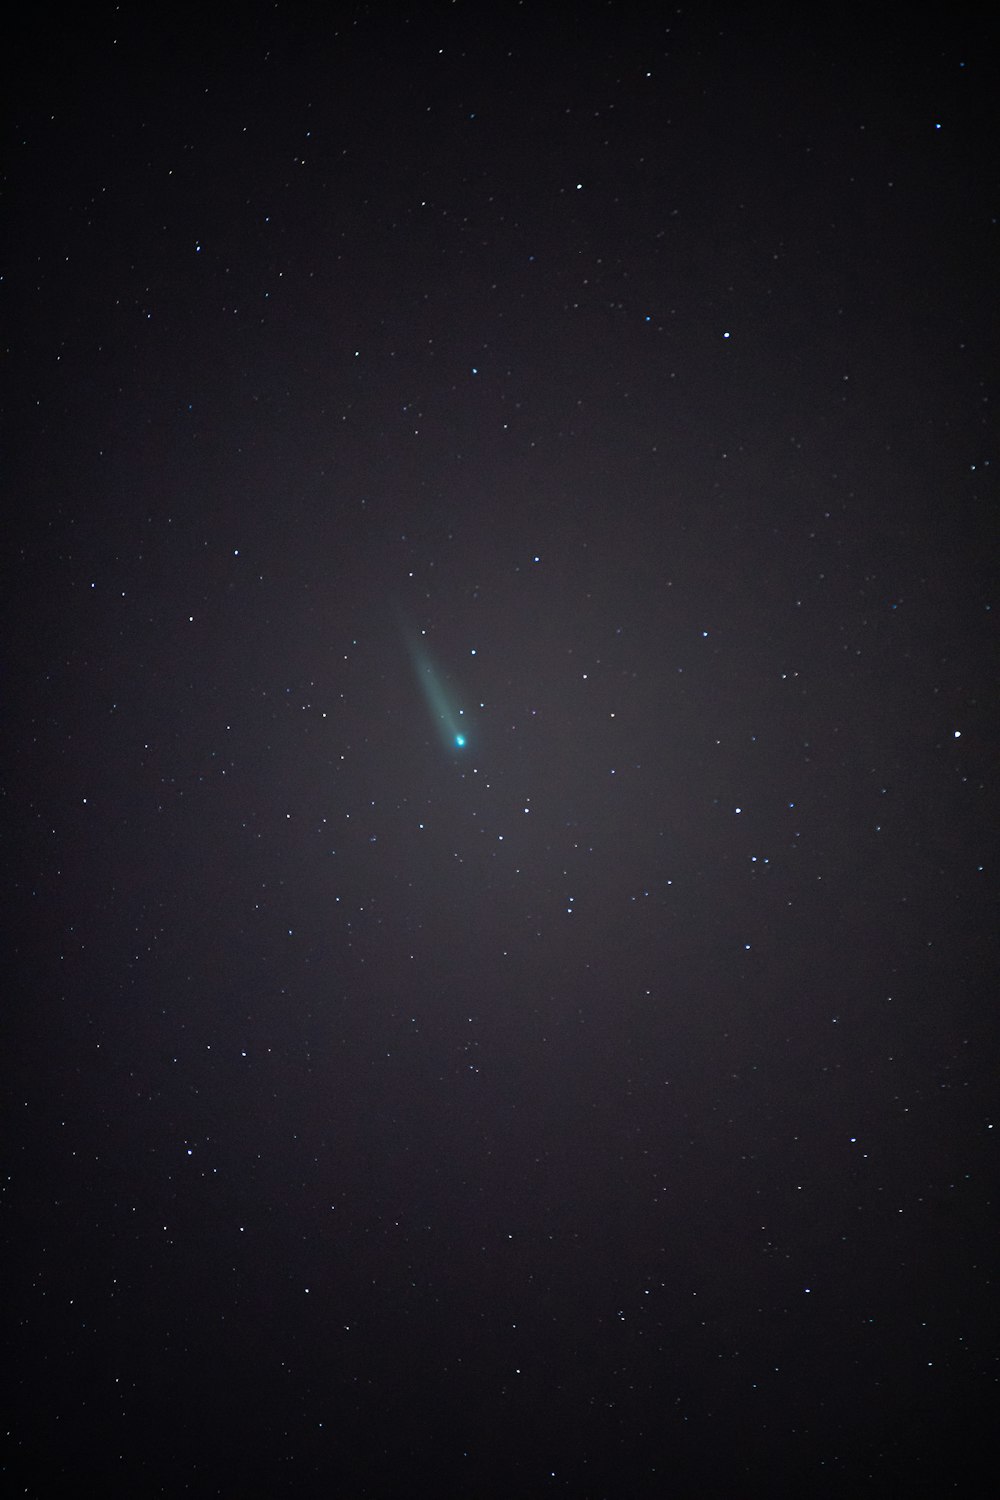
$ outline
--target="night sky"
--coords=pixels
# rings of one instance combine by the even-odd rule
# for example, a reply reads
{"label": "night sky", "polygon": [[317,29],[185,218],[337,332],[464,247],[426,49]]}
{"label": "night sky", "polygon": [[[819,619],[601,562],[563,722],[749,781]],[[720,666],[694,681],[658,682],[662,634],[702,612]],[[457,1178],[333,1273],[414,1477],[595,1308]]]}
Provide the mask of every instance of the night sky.
{"label": "night sky", "polygon": [[44,11],[8,52],[6,182],[5,950],[4,1478],[13,1495],[630,1498],[988,1494],[974,1467],[998,1414],[997,1248],[996,638],[996,35],[946,6],[921,33],[911,10],[467,3],[411,6],[86,7],[66,24]]}

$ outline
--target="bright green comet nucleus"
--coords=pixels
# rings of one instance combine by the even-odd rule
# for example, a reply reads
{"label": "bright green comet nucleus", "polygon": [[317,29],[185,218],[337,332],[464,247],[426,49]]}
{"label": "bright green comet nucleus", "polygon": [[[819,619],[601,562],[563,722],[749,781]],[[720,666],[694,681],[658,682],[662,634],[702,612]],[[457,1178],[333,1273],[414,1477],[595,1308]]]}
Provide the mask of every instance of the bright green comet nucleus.
{"label": "bright green comet nucleus", "polygon": [[446,747],[459,750],[466,746],[467,738],[462,722],[463,711],[455,704],[434,664],[411,628],[403,623],[403,633],[417,680]]}

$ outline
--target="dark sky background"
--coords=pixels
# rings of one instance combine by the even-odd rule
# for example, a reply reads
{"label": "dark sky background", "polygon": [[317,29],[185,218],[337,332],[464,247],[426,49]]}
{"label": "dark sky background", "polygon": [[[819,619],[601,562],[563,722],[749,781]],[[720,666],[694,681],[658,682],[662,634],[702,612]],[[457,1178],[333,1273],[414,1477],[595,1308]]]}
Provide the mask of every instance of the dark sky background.
{"label": "dark sky background", "polygon": [[87,8],[67,24],[44,12],[8,55],[6,683],[6,1323],[10,1390],[2,1460],[11,1494],[397,1497],[978,1495],[975,1453],[995,1429],[998,1391],[995,1183],[997,1131],[995,485],[997,37],[948,7],[922,33],[895,8],[829,9],[496,4]]}

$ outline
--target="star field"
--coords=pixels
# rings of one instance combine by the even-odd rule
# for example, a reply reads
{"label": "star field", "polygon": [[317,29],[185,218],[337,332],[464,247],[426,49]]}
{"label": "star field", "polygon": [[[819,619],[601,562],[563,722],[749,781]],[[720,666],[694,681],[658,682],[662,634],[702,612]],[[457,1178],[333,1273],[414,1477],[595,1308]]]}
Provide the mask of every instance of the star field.
{"label": "star field", "polygon": [[6,1346],[10,1381],[2,1465],[11,1494],[436,1497],[970,1496],[996,1407],[996,1022],[995,37],[987,21],[874,14],[500,4],[243,8],[164,14],[107,6],[61,28],[25,22],[13,50],[7,160],[7,661]]}

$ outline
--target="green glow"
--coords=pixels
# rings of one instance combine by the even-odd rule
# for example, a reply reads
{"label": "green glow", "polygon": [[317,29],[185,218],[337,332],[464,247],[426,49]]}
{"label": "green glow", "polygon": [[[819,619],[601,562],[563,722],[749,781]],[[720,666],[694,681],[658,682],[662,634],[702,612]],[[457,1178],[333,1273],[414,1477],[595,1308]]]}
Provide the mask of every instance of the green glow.
{"label": "green glow", "polygon": [[467,735],[462,721],[464,713],[454,702],[439,673],[415,632],[405,622],[401,621],[404,638],[419,684],[445,746],[450,749],[463,749],[467,743]]}

